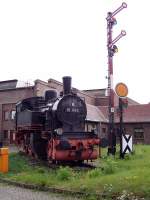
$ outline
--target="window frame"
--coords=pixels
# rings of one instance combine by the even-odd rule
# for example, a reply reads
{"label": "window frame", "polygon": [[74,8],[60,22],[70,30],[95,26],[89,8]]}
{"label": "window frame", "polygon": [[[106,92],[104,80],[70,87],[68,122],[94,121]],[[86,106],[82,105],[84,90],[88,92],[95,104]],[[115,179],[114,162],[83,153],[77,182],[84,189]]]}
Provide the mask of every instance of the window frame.
{"label": "window frame", "polygon": [[[8,110],[4,110],[3,113],[3,121],[9,121],[10,119],[10,111]],[[7,112],[8,116],[6,118],[6,114]]]}
{"label": "window frame", "polygon": [[[142,127],[137,127],[135,128],[134,129],[134,138],[137,140],[144,140],[144,128]],[[138,138],[138,134],[139,132],[140,136]]]}
{"label": "window frame", "polygon": [[9,137],[8,132],[8,130],[4,130],[3,132],[3,136],[4,140],[10,139],[7,137]]}

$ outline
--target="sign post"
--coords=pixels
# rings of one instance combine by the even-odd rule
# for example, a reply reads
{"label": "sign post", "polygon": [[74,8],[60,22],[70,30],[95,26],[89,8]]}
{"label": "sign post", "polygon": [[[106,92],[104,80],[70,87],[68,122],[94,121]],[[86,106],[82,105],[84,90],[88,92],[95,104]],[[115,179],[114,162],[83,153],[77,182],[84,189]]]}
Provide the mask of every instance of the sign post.
{"label": "sign post", "polygon": [[130,146],[132,146],[128,144],[133,142],[130,141],[132,140],[132,136],[128,135],[125,135],[123,127],[123,108],[124,102],[123,100],[127,97],[128,93],[128,89],[126,85],[123,83],[118,83],[116,86],[115,90],[117,95],[118,95],[119,99],[119,106],[120,122],[120,130],[119,128],[120,136],[119,134],[120,138],[120,158],[123,159],[124,159],[125,152],[126,153],[127,153],[131,151],[132,151]]}

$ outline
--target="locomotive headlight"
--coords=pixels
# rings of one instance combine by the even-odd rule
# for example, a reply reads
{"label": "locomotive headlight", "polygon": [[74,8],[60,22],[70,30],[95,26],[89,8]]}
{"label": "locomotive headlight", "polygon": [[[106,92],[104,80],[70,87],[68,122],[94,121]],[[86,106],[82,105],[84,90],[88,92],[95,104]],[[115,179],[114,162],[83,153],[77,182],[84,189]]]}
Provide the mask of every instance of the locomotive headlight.
{"label": "locomotive headlight", "polygon": [[57,134],[60,135],[62,135],[63,131],[62,132],[62,128],[58,128],[57,130]]}

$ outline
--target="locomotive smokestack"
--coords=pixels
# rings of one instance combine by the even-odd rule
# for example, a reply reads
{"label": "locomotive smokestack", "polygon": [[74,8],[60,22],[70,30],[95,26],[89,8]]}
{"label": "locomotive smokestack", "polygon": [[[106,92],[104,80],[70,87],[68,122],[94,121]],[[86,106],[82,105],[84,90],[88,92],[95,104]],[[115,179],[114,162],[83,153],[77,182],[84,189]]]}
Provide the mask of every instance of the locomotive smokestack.
{"label": "locomotive smokestack", "polygon": [[70,76],[67,76],[63,77],[63,91],[64,95],[71,93],[71,82],[72,78]]}

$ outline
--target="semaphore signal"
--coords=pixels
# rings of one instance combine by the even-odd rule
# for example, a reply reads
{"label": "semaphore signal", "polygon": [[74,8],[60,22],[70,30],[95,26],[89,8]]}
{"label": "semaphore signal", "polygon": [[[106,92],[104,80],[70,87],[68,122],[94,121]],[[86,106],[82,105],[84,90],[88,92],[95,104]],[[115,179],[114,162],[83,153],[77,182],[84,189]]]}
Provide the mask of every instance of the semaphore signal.
{"label": "semaphore signal", "polygon": [[118,52],[118,47],[114,44],[124,36],[126,35],[126,33],[123,29],[121,32],[114,40],[112,37],[113,26],[117,24],[117,21],[115,17],[114,16],[119,13],[119,12],[125,8],[127,8],[127,5],[124,1],[120,7],[113,12],[108,12],[106,20],[107,20],[107,40],[108,58],[108,87],[109,105],[108,113],[109,117],[109,129],[108,138],[109,142],[108,151],[108,155],[111,154],[113,154],[114,155],[116,151],[116,139],[114,131],[114,100],[113,81],[113,58],[114,54]]}

